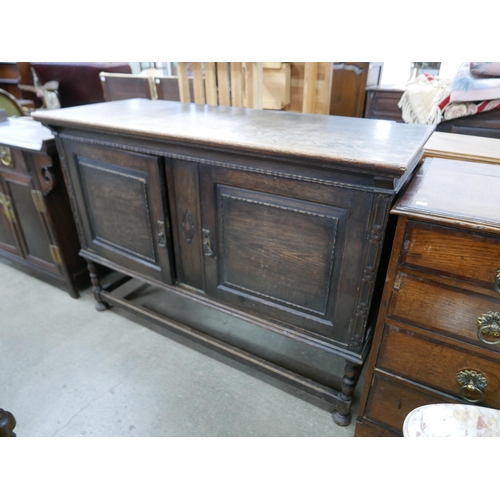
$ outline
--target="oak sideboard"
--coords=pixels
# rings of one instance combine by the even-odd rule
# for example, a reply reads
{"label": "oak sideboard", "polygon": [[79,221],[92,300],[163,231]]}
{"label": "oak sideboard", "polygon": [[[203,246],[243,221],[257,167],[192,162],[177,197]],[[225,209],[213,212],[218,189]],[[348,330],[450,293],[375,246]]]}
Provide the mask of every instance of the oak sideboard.
{"label": "oak sideboard", "polygon": [[[390,209],[396,195],[409,180],[422,155],[422,148],[435,127],[355,118],[197,105],[177,102],[134,99],[36,112],[33,117],[50,127],[55,135],[78,229],[82,256],[87,260],[99,311],[115,304],[277,378],[331,406],[335,423],[349,425],[352,393],[369,348],[375,313],[374,291]],[[103,289],[95,263],[121,273],[131,279],[115,289]]]}

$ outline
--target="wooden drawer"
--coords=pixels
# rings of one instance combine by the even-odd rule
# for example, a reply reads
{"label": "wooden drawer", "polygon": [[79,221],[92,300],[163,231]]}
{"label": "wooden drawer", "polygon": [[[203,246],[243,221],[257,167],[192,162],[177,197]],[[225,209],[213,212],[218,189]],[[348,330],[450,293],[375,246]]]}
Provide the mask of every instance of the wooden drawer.
{"label": "wooden drawer", "polygon": [[380,374],[375,374],[372,381],[372,384],[365,411],[365,417],[376,422],[390,426],[396,431],[401,434],[405,417],[414,409],[427,404],[442,403],[457,403],[457,400],[449,397],[426,390],[407,382],[403,382]]}
{"label": "wooden drawer", "polygon": [[[500,365],[498,360],[493,357],[479,355],[470,353],[466,345],[461,346],[449,345],[436,339],[432,340],[410,331],[401,329],[391,325],[385,325],[384,334],[377,361],[378,368],[401,376],[456,397],[460,397],[461,385],[457,380],[457,374],[465,370],[473,370],[486,378],[487,384],[481,391],[484,395],[484,399],[481,404],[488,407],[500,408]],[[465,396],[475,400],[481,393],[475,389],[473,392],[464,392]]]}
{"label": "wooden drawer", "polygon": [[[489,312],[500,312],[500,295],[498,299],[436,282],[404,273],[398,273],[394,290],[388,312],[388,317],[413,325],[450,336],[495,351],[500,351],[500,344],[496,345],[487,344],[478,338],[478,318]],[[492,343],[500,338],[485,334],[484,338]]]}
{"label": "wooden drawer", "polygon": [[402,433],[390,431],[382,426],[377,425],[370,421],[365,419],[356,422],[355,437],[402,437]]}
{"label": "wooden drawer", "polygon": [[401,257],[400,264],[411,268],[428,271],[458,280],[462,280],[485,288],[489,290],[497,290],[500,299],[499,283],[500,257],[500,239],[493,237],[476,235],[460,230],[454,230],[432,225],[409,221],[407,227]]}

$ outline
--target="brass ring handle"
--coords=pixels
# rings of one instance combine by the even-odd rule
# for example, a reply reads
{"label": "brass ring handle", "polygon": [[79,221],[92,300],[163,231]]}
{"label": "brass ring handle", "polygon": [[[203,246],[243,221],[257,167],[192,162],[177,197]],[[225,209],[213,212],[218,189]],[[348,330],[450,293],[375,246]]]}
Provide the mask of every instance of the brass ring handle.
{"label": "brass ring handle", "polygon": [[[488,385],[488,379],[482,374],[474,370],[467,370],[462,370],[457,373],[457,381],[460,386],[459,393],[460,397],[467,402],[476,404],[482,402],[484,399],[483,389]],[[476,398],[471,398],[468,393],[478,394]]]}
{"label": "brass ring handle", "polygon": [[497,272],[496,279],[494,284],[494,288],[499,294],[500,292],[500,269],[498,269]]}
{"label": "brass ring handle", "polygon": [[[475,404],[482,402],[484,399],[484,393],[473,385],[468,385],[470,386],[462,386],[459,391],[459,394],[462,399],[468,402],[473,403],[477,403]],[[472,399],[464,395],[465,391],[472,392],[478,392],[480,396],[476,399]]]}
{"label": "brass ring handle", "polygon": [[[484,343],[489,345],[493,345],[500,344],[500,312],[492,312],[490,311],[478,317],[478,330],[477,335],[479,340]],[[485,335],[489,336],[492,340],[485,338]]]}

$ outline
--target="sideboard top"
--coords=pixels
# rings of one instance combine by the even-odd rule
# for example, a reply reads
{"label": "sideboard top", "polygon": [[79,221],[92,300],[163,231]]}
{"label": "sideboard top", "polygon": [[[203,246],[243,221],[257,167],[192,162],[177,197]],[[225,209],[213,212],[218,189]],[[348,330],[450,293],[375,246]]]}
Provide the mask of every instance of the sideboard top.
{"label": "sideboard top", "polygon": [[160,138],[210,146],[238,148],[242,150],[272,154],[303,157],[328,162],[370,167],[391,176],[401,177],[415,162],[415,157],[419,156],[423,146],[433,131],[435,126],[421,125],[410,125],[380,120],[274,111],[267,111],[233,107],[199,105],[162,100],[130,99],[51,110],[33,112],[33,118],[51,126],[98,130],[102,131],[156,139]]}
{"label": "sideboard top", "polygon": [[5,121],[0,123],[0,145],[33,151],[41,151],[45,143],[54,139],[54,136],[48,128],[28,117],[11,117]]}

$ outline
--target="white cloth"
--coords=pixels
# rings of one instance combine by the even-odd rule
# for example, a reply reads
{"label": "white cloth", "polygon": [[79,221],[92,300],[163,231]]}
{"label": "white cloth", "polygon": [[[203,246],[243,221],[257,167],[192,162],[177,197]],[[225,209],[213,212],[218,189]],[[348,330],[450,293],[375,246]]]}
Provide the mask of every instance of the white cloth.
{"label": "white cloth", "polygon": [[402,111],[403,120],[407,123],[434,124],[440,123],[442,119],[442,109],[438,106],[444,99],[450,95],[452,80],[429,77],[423,74],[407,84],[407,87],[400,100],[398,106]]}

